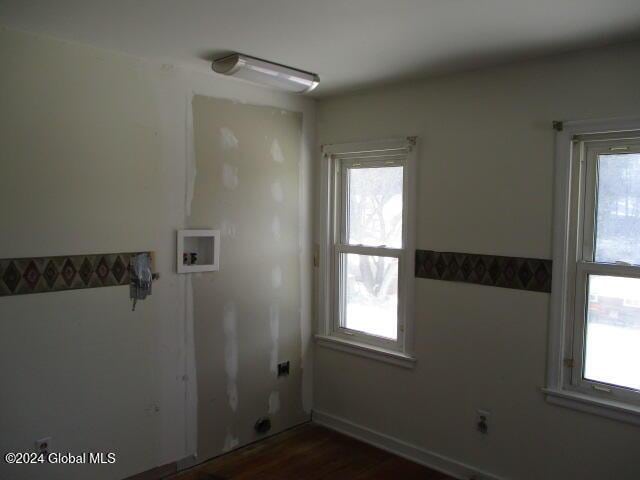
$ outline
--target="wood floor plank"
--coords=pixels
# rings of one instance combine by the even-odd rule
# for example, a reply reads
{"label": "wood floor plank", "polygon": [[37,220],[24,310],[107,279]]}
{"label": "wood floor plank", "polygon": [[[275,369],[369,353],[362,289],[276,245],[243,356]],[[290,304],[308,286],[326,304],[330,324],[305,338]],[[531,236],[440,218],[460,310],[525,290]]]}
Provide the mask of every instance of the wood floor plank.
{"label": "wood floor plank", "polygon": [[336,432],[314,424],[307,424],[213,459],[185,472],[170,476],[167,480],[344,480],[454,480],[448,476]]}

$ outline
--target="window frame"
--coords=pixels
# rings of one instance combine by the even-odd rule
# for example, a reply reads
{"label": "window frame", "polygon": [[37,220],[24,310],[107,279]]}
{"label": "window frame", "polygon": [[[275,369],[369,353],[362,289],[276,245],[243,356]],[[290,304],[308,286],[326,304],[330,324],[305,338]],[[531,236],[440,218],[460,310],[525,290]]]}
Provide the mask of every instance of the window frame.
{"label": "window frame", "polygon": [[[403,138],[377,141],[327,145],[322,147],[322,208],[321,245],[319,251],[319,321],[317,338],[319,345],[337,349],[406,367],[412,367],[415,362],[412,352],[414,272],[415,253],[416,137]],[[341,273],[341,256],[345,253],[349,253],[398,258],[398,311],[397,340],[387,339],[344,327],[341,321],[344,314],[342,310],[343,304],[340,300],[344,295],[344,284],[338,280]],[[348,194],[346,182],[349,169],[362,168],[380,168],[392,166],[403,166],[403,211],[402,248],[379,246],[349,245],[347,240]]]}
{"label": "window frame", "polygon": [[550,313],[547,384],[544,389],[549,402],[634,423],[640,424],[640,391],[634,390],[584,378],[585,329],[587,320],[588,293],[587,282],[589,275],[608,275],[640,278],[640,266],[616,263],[594,262],[597,195],[597,160],[601,153],[612,153],[610,148],[619,146],[620,142],[637,143],[635,139],[640,139],[640,118],[596,121],[565,122],[556,136],[555,187],[554,196],[554,231],[553,280]]}
{"label": "window frame", "polygon": [[627,388],[587,379],[584,375],[585,365],[588,295],[588,276],[593,275],[640,278],[640,265],[630,265],[618,263],[597,262],[595,258],[598,191],[598,162],[600,155],[613,154],[621,143],[634,147],[624,151],[625,154],[632,153],[640,154],[640,142],[628,140],[625,135],[618,139],[613,139],[607,134],[603,137],[596,134],[585,138],[578,137],[575,141],[580,142],[581,148],[576,148],[576,152],[580,157],[579,161],[581,166],[581,184],[584,184],[583,195],[584,202],[579,202],[579,213],[577,255],[575,287],[575,310],[572,357],[574,365],[571,371],[570,384],[583,393],[624,402],[634,403],[640,405],[640,391],[631,391]]}
{"label": "window frame", "polygon": [[[393,155],[394,158],[385,160],[378,156],[373,159],[349,158],[336,158],[336,176],[334,182],[336,190],[336,213],[337,221],[333,243],[334,252],[332,277],[334,284],[334,311],[332,329],[333,335],[394,350],[402,351],[404,346],[404,301],[405,291],[403,279],[406,266],[404,260],[406,253],[405,249],[407,232],[406,205],[408,194],[406,186],[408,181],[407,174],[406,155]],[[350,244],[348,238],[349,214],[349,200],[348,177],[350,171],[354,169],[371,168],[384,168],[387,167],[403,167],[403,204],[402,219],[403,225],[401,239],[402,245],[399,249],[383,246],[368,246],[360,244]],[[398,304],[396,334],[396,340],[385,338],[348,328],[344,325],[346,317],[344,297],[346,293],[346,286],[343,281],[346,274],[342,259],[342,254],[352,254],[394,258],[398,260]]]}

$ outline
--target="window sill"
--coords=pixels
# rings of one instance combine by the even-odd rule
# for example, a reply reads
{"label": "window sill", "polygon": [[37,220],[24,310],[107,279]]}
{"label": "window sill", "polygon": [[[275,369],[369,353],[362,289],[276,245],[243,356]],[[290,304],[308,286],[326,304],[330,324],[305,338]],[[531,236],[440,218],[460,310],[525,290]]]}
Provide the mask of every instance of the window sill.
{"label": "window sill", "polygon": [[404,353],[386,349],[362,343],[324,335],[315,335],[316,343],[320,346],[331,349],[353,354],[372,359],[409,369],[414,367],[416,362],[415,358]]}
{"label": "window sill", "polygon": [[640,407],[635,406],[620,402],[595,398],[582,393],[575,392],[550,388],[541,388],[548,402],[552,404],[602,416],[636,425],[640,425]]}

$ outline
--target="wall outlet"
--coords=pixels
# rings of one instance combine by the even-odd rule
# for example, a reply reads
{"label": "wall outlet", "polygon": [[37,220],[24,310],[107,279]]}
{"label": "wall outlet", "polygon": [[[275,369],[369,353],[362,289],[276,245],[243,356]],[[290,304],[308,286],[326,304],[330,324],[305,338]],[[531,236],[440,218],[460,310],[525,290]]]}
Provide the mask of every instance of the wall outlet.
{"label": "wall outlet", "polygon": [[476,412],[476,429],[481,433],[485,435],[489,433],[489,427],[491,412],[487,410],[483,409],[478,409]]}
{"label": "wall outlet", "polygon": [[36,453],[43,454],[46,456],[51,452],[51,444],[52,438],[50,437],[46,437],[35,441],[35,447]]}
{"label": "wall outlet", "polygon": [[286,362],[282,362],[278,364],[277,376],[279,377],[284,376],[288,376],[290,372],[290,363],[291,362],[287,361]]}

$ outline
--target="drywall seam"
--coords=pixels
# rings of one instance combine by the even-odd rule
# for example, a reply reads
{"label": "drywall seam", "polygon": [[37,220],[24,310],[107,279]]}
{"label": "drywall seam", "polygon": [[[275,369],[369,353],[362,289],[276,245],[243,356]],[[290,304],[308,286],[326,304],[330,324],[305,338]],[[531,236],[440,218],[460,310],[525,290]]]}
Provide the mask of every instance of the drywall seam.
{"label": "drywall seam", "polygon": [[227,431],[224,442],[223,448],[223,452],[228,452],[236,448],[240,443],[240,439],[236,436],[234,436],[230,430],[231,429],[227,429]]}
{"label": "drywall seam", "polygon": [[237,189],[239,184],[238,167],[226,163],[223,164],[222,177],[223,184],[228,190],[233,190]]}
{"label": "drywall seam", "polygon": [[237,381],[239,362],[238,342],[237,333],[237,313],[235,303],[229,301],[224,308],[224,341],[225,369],[227,377],[227,394],[230,409],[236,414],[238,407],[238,392]]}
{"label": "drywall seam", "polygon": [[270,151],[273,161],[279,163],[284,163],[285,160],[283,152],[277,139],[274,138],[271,146]]}
{"label": "drywall seam", "polygon": [[272,233],[274,237],[275,240],[278,241],[281,239],[281,229],[282,231],[281,225],[280,218],[276,212],[272,220],[271,227]]}
{"label": "drywall seam", "polygon": [[278,304],[273,304],[270,308],[270,330],[272,343],[272,347],[270,361],[270,369],[273,374],[277,375],[278,362],[279,356],[279,339],[280,309]]}
{"label": "drywall seam", "polygon": [[183,378],[185,389],[185,450],[186,454],[196,456],[197,452],[197,392],[195,352],[194,325],[194,298],[192,280],[191,275],[184,275],[186,288],[185,295],[185,371]]}
{"label": "drywall seam", "polygon": [[313,192],[312,175],[308,174],[313,171],[312,162],[315,157],[311,146],[316,144],[312,130],[307,127],[310,123],[315,123],[315,117],[308,112],[304,112],[302,134],[300,140],[300,157],[298,167],[298,191],[299,200],[298,223],[299,227],[298,246],[300,281],[300,294],[299,313],[301,342],[300,347],[302,408],[305,413],[311,415],[313,404],[313,348],[310,348],[312,340],[312,319],[313,275],[311,247],[312,242],[313,218]]}
{"label": "drywall seam", "polygon": [[[185,281],[185,362],[183,379],[185,391],[185,454],[197,457],[197,407],[197,377],[195,355],[194,321],[194,299],[192,279],[188,274]],[[191,209],[197,172],[195,154],[195,143],[193,127],[193,114],[192,103],[194,95],[193,90],[186,93],[185,118],[185,219],[191,215]]]}
{"label": "drywall seam", "polygon": [[186,175],[185,198],[185,214],[187,218],[191,215],[191,205],[193,200],[196,177],[197,173],[194,146],[195,144],[193,128],[193,109],[192,104],[195,93],[192,91],[187,94],[185,126],[186,136],[185,142],[186,146],[185,156],[186,160]]}
{"label": "drywall seam", "polygon": [[226,150],[232,150],[238,148],[239,142],[233,131],[227,127],[223,127],[220,129],[221,143],[222,147]]}

